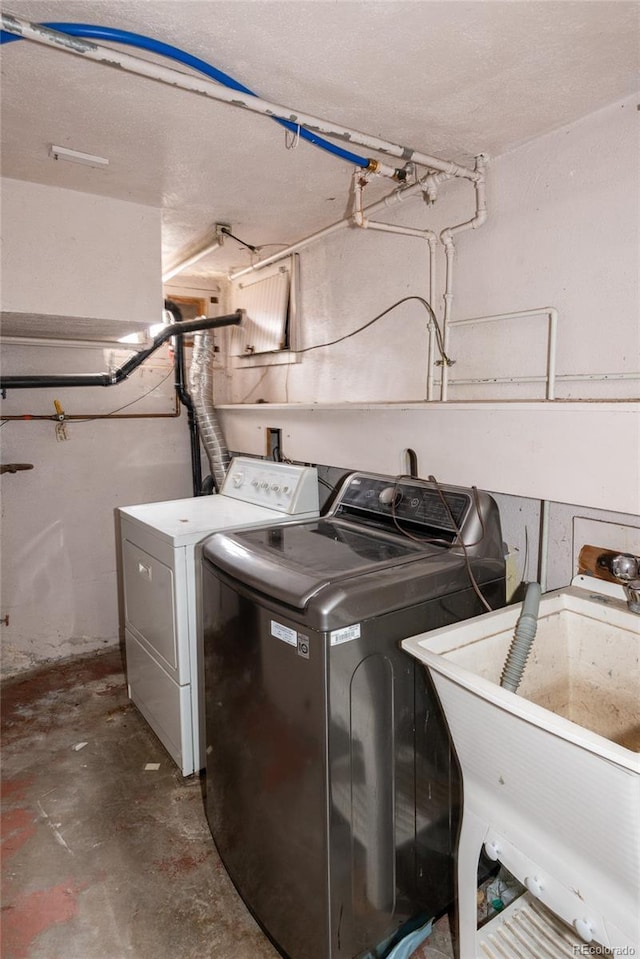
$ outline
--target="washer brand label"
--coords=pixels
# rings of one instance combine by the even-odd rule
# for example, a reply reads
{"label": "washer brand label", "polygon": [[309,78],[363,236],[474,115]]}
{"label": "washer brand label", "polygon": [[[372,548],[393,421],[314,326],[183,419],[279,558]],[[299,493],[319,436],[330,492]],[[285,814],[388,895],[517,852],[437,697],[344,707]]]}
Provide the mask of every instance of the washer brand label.
{"label": "washer brand label", "polygon": [[330,632],[330,645],[333,646],[354,640],[360,637],[361,633],[361,629],[360,624],[355,624],[348,627],[336,630]]}
{"label": "washer brand label", "polygon": [[272,620],[271,623],[271,635],[285,642],[290,645],[297,647],[298,645],[298,639],[296,631]]}

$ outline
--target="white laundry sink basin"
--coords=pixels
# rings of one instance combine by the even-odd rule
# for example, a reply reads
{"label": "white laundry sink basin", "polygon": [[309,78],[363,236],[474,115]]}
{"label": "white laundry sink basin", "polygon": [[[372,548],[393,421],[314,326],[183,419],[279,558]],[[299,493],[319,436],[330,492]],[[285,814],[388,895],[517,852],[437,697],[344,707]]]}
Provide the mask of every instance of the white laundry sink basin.
{"label": "white laundry sink basin", "polygon": [[500,678],[521,608],[520,604],[405,640],[402,647],[426,665],[442,703],[463,773],[464,803],[461,845],[472,840],[495,856],[549,908],[580,932],[581,937],[609,947],[639,947],[640,901],[640,716],[640,617],[627,609],[622,589],[587,577],[576,577],[571,587],[542,596],[536,637],[517,694],[500,687]]}
{"label": "white laundry sink basin", "polygon": [[[640,719],[638,704],[640,689],[640,617],[629,612],[624,601],[578,588],[570,588],[545,595],[541,601],[537,631],[517,696],[581,727],[582,732],[562,724],[563,735],[575,737],[582,743],[595,742],[583,732],[588,731],[634,752],[640,751]],[[503,691],[488,689],[478,678],[498,687],[521,607],[517,605],[491,615],[477,618],[460,625],[432,632],[416,642],[409,640],[404,647],[422,659],[421,651],[445,657],[448,663],[458,668],[447,672],[489,696],[498,695],[499,701],[510,702],[510,708],[517,711],[517,704]],[[526,708],[526,712],[544,726],[558,729],[552,718]],[[434,663],[428,655],[423,661],[429,666]],[[607,750],[603,743],[594,747]]]}

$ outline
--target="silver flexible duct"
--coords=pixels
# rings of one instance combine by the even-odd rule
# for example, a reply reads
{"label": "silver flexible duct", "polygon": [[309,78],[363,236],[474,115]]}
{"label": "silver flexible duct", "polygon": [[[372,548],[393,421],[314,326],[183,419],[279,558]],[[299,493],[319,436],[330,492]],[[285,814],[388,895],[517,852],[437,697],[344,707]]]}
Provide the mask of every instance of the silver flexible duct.
{"label": "silver flexible duct", "polygon": [[196,333],[194,337],[194,347],[189,372],[189,387],[195,410],[200,437],[208,459],[212,477],[217,491],[221,489],[230,461],[229,453],[213,402],[213,374],[214,344],[213,335],[206,333]]}

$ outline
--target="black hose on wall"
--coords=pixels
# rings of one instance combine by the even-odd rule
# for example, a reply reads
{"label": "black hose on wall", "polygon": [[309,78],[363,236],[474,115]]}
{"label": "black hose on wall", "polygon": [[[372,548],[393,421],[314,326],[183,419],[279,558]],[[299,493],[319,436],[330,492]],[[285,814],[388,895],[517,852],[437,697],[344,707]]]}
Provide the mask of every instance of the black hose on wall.
{"label": "black hose on wall", "polygon": [[[202,475],[199,433],[193,400],[185,385],[184,341],[182,337],[175,337],[174,350],[175,389],[179,402],[186,408],[190,440],[191,467],[193,496],[196,497],[202,495]],[[183,323],[182,314],[178,306],[173,301],[165,299],[163,308],[171,312],[175,321]]]}

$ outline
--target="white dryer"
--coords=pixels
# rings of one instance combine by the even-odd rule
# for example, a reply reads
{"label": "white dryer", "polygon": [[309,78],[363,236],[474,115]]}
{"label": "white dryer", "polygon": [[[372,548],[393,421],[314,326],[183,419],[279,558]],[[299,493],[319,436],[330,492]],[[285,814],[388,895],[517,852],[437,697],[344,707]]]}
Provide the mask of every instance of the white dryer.
{"label": "white dryer", "polygon": [[318,485],[316,468],[238,457],[232,461],[220,494],[208,496],[132,506],[119,509],[124,590],[125,626],[128,694],[186,777],[205,766],[202,653],[197,618],[197,545],[212,532],[278,524],[318,516]]}

